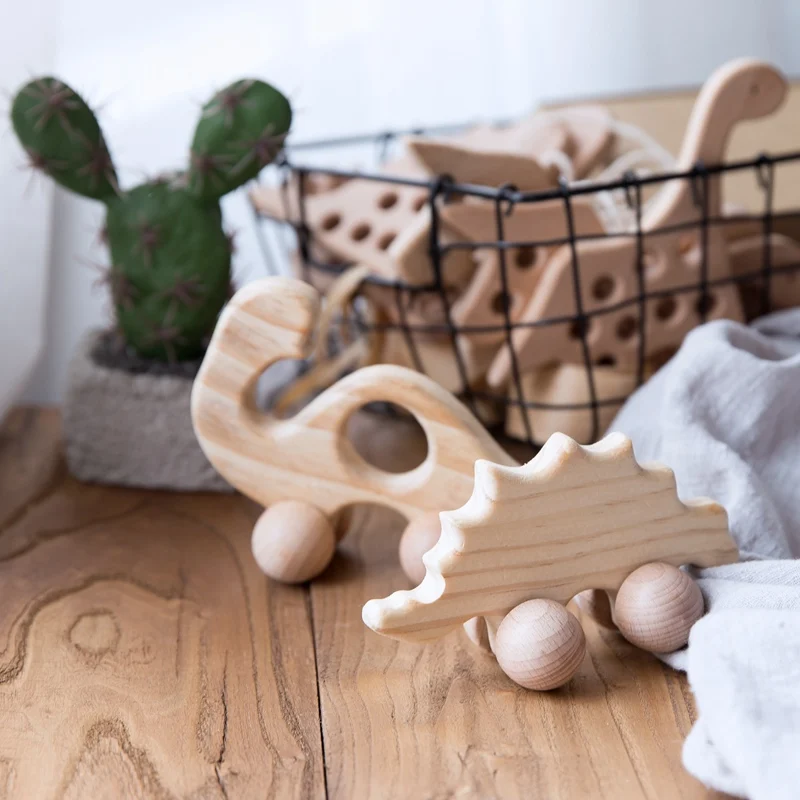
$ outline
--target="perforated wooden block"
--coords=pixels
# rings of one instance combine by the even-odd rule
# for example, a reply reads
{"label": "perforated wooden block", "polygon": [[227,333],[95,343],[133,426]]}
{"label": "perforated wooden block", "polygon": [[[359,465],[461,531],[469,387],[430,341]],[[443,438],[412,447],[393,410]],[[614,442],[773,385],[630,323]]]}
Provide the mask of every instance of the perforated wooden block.
{"label": "perforated wooden block", "polygon": [[[493,248],[477,250],[477,267],[469,284],[453,306],[453,319],[458,326],[470,329],[484,327],[496,329],[469,333],[480,347],[495,346],[507,338],[503,328],[506,307],[512,322],[519,320],[549,259],[559,246],[551,243],[568,237],[566,211],[562,200],[517,204],[509,215],[503,217],[503,241],[508,242],[540,242],[506,250],[506,274],[507,294],[504,290],[499,249]],[[498,238],[495,204],[486,202],[470,202],[446,207],[441,210],[442,219],[457,233],[472,242],[495,242]],[[600,234],[604,231],[590,200],[584,197],[576,197],[573,206],[573,224],[577,235]]]}
{"label": "perforated wooden block", "polygon": [[[640,327],[637,270],[637,241],[617,238],[576,243],[582,311],[606,311],[584,323],[540,324],[546,321],[578,315],[571,248],[564,246],[552,256],[520,321],[531,326],[515,330],[513,342],[521,369],[528,370],[555,360],[577,363],[583,360],[582,331],[587,335],[593,363],[632,371],[638,362]],[[738,291],[732,286],[711,287],[704,298],[699,289],[673,294],[667,290],[700,285],[702,256],[699,232],[674,230],[675,226],[700,222],[704,208],[711,219],[720,216],[722,207],[720,176],[711,174],[703,184],[704,202],[698,208],[688,180],[667,182],[641,224],[644,235],[644,286],[646,293],[664,292],[647,303],[644,315],[645,356],[649,358],[678,345],[685,335],[705,318],[744,319]],[[704,86],[696,102],[678,162],[678,171],[689,171],[695,163],[721,163],[729,134],[740,120],[760,117],[775,111],[786,94],[786,81],[771,65],[744,58],[719,69]],[[729,245],[720,229],[712,226],[707,233],[706,252],[707,274],[710,280],[730,275]],[[506,347],[498,355],[488,374],[493,386],[503,385],[509,378],[511,361]]]}
{"label": "perforated wooden block", "polygon": [[[596,367],[592,371],[597,409],[598,428],[596,434],[593,429],[593,412],[591,408],[522,408],[518,405],[509,405],[505,431],[510,437],[525,440],[529,437],[524,418],[528,418],[532,437],[537,442],[545,442],[553,433],[562,432],[584,445],[590,443],[603,435],[626,398],[637,388],[636,372],[626,372],[607,367]],[[588,374],[585,366],[576,364],[558,364],[540,368],[521,376],[522,394],[525,402],[556,406],[589,406],[591,401]],[[509,388],[510,400],[517,401],[516,384],[512,382]]]}

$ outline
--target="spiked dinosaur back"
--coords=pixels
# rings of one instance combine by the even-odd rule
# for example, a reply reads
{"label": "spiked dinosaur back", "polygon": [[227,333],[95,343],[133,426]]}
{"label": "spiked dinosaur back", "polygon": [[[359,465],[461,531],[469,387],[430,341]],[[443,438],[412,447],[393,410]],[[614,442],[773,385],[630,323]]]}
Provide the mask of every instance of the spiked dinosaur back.
{"label": "spiked dinosaur back", "polygon": [[41,77],[25,85],[14,98],[11,111],[12,125],[34,168],[43,171],[67,189],[104,203],[108,209],[104,233],[112,257],[107,276],[119,329],[128,345],[143,357],[164,360],[192,359],[201,355],[230,292],[231,241],[223,230],[219,199],[253,177],[279,153],[292,120],[291,105],[281,92],[260,80],[239,80],[219,92],[204,106],[194,136],[188,169],[169,177],[152,180],[126,191],[119,188],[115,166],[94,112],[76,92],[57,78]]}
{"label": "spiked dinosaur back", "polygon": [[728,531],[725,509],[709,499],[698,498],[684,504],[678,498],[673,472],[662,464],[638,465],[629,438],[614,432],[592,446],[581,446],[564,434],[555,433],[535,458],[520,468],[483,461],[476,462],[474,490],[468,502],[458,510],[441,513],[442,533],[438,542],[423,558],[427,573],[421,585],[410,591],[399,591],[385,599],[368,601],[363,610],[363,621],[375,631],[393,637],[423,641],[436,638],[474,617],[501,617],[529,599],[548,599],[563,603],[585,589],[602,589],[615,593],[627,576],[644,563],[692,564],[706,567],[738,561],[738,551]]}

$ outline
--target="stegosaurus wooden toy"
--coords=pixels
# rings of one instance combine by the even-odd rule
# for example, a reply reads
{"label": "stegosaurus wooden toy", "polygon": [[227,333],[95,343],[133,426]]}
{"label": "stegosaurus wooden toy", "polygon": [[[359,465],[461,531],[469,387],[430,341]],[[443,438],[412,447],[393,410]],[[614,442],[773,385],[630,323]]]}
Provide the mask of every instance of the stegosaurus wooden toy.
{"label": "stegosaurus wooden toy", "polygon": [[551,688],[569,679],[583,658],[583,633],[577,620],[562,606],[583,590],[604,590],[615,603],[614,620],[626,637],[646,648],[663,653],[684,645],[692,623],[703,613],[702,595],[690,576],[676,568],[685,563],[705,567],[737,561],[738,551],[728,532],[725,509],[709,499],[697,499],[685,504],[678,499],[673,471],[662,465],[638,465],[629,438],[616,432],[593,445],[583,447],[564,434],[554,434],[535,458],[521,467],[502,466],[485,460],[476,462],[474,492],[464,507],[440,514],[442,532],[437,544],[423,557],[427,575],[418,587],[366,603],[362,620],[375,631],[396,638],[424,641],[436,638],[477,617],[485,618],[489,643],[504,670],[516,681],[534,688]]}

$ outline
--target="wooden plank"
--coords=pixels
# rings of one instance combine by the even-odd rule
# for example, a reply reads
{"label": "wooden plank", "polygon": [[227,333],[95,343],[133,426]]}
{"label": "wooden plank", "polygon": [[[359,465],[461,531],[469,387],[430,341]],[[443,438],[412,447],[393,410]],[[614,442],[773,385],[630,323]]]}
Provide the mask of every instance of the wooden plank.
{"label": "wooden plank", "polygon": [[[392,512],[375,508],[355,511],[352,527],[329,571],[311,589],[318,664],[328,791],[331,798],[373,797],[634,798],[715,798],[682,769],[679,751],[695,714],[685,679],[650,656],[584,619],[588,642],[587,653],[576,679],[563,689],[548,693],[526,692],[508,681],[490,657],[470,644],[459,630],[428,646],[394,641],[371,633],[360,622],[360,608],[366,600],[408,586],[397,563],[397,545],[404,522]],[[400,446],[413,464],[412,431],[401,425],[393,443],[386,424],[377,419],[362,424],[356,433],[362,451],[376,463]]]}
{"label": "wooden plank", "polygon": [[58,415],[26,411],[13,415],[3,429],[0,462],[4,525],[0,537],[0,583],[4,587],[0,621],[0,795],[11,797],[324,797],[324,788],[314,654],[306,589],[271,585],[258,571],[249,552],[249,535],[259,510],[241,497],[129,491],[80,485],[52,464],[58,441]]}
{"label": "wooden plank", "polygon": [[60,418],[56,412],[44,412],[31,408],[16,408],[11,410],[0,426],[0,527],[5,526],[22,513],[28,505],[51,490],[64,476],[65,472],[58,446],[60,431]]}

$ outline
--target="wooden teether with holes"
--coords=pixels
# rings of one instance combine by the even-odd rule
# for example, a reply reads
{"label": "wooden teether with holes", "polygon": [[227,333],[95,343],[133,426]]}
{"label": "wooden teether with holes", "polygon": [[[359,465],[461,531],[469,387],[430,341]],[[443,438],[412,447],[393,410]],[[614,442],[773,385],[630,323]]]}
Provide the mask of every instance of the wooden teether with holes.
{"label": "wooden teether with holes", "polygon": [[373,630],[392,637],[424,642],[442,636],[468,620],[485,619],[485,629],[471,622],[471,635],[488,641],[503,671],[527,688],[550,689],[567,682],[579,667],[584,651],[583,631],[563,605],[585,589],[601,589],[615,598],[614,619],[621,632],[635,644],[656,652],[668,652],[686,644],[690,627],[703,614],[703,601],[696,583],[676,567],[686,563],[706,567],[738,561],[738,551],[727,530],[726,512],[711,500],[697,499],[685,506],[678,498],[673,472],[662,465],[640,466],[635,460],[629,438],[615,433],[586,448],[563,434],[554,434],[535,458],[521,468],[482,462],[475,464],[475,488],[468,502],[458,510],[440,513],[441,534],[435,546],[424,555],[426,575],[414,590],[397,592],[383,600],[370,600],[363,608],[363,621]]}
{"label": "wooden teether with holes", "polygon": [[[279,420],[255,408],[254,396],[255,382],[269,365],[280,359],[304,357],[319,309],[319,295],[311,286],[293,279],[267,278],[240,289],[222,313],[192,392],[192,419],[199,442],[212,464],[233,486],[265,506],[272,504],[257,525],[254,548],[262,568],[274,577],[289,581],[306,580],[324,568],[333,552],[332,516],[341,509],[356,503],[376,503],[392,507],[411,519],[429,512],[462,504],[471,492],[474,461],[483,457],[507,464],[514,463],[462,404],[430,378],[399,366],[379,365],[363,368],[338,381],[290,419]],[[409,473],[387,474],[364,461],[346,436],[345,428],[351,414],[366,404],[387,400],[414,414],[427,435],[429,444],[427,460]],[[290,501],[305,507],[304,513],[287,513],[282,504]],[[320,551],[328,554],[326,559],[317,558]],[[265,538],[275,546],[266,548]]]}
{"label": "wooden teether with holes", "polygon": [[[367,264],[373,274],[390,281],[397,280],[412,286],[430,284],[434,278],[429,251],[430,224],[429,191],[427,187],[392,183],[362,178],[354,178],[330,190],[310,194],[305,200],[305,218],[313,240],[343,263]],[[472,256],[467,250],[450,254],[442,264],[444,284],[460,286],[468,280],[473,268]],[[288,214],[277,214],[282,207],[283,199],[275,188],[258,188],[250,195],[254,205],[261,213],[281,219],[299,219],[299,209],[288,208]],[[385,164],[382,170],[388,177],[428,179],[430,174],[411,154]],[[450,234],[445,225],[441,232],[441,242],[446,243]]]}
{"label": "wooden teether with holes", "polygon": [[[578,242],[576,250],[581,279],[583,312],[611,310],[591,317],[584,332],[579,325],[567,323],[519,328],[514,332],[513,343],[521,369],[537,367],[552,361],[583,362],[582,336],[585,332],[593,362],[634,370],[639,357],[639,308],[635,302],[638,293],[636,240],[632,237]],[[646,358],[679,345],[684,336],[704,318],[744,318],[738,292],[734,285],[710,287],[704,298],[699,290],[670,294],[668,290],[699,285],[701,258],[699,229],[661,232],[664,228],[700,222],[703,210],[694,202],[691,182],[677,179],[666,184],[641,223],[644,236],[644,281],[646,293],[663,290],[665,295],[647,302],[644,322]],[[721,162],[730,133],[739,120],[759,118],[776,110],[786,94],[786,81],[780,73],[763,62],[743,58],[722,67],[705,84],[695,104],[678,161],[677,171],[688,171],[698,162],[711,165]],[[535,323],[576,315],[571,248],[566,245],[552,256],[520,321]],[[724,278],[730,274],[728,243],[719,226],[709,226],[707,236],[708,279]],[[720,217],[722,210],[720,176],[711,174],[704,181],[705,207],[710,218]],[[508,348],[503,348],[490,369],[489,380],[495,387],[506,382],[511,372]]]}
{"label": "wooden teether with holes", "polygon": [[[549,259],[560,246],[555,244],[528,245],[507,249],[505,257],[507,294],[503,286],[500,252],[496,249],[483,249],[478,252],[476,270],[462,295],[452,305],[452,317],[457,327],[469,329],[476,348],[481,349],[499,344],[508,336],[503,328],[506,308],[511,322],[518,321],[532,296]],[[557,242],[569,237],[565,206],[561,199],[529,204],[517,204],[503,219],[503,240],[508,243],[543,242]],[[495,242],[498,238],[496,209],[493,203],[476,202],[445,206],[441,210],[441,219],[467,242]],[[589,198],[579,197],[573,202],[573,225],[577,235],[598,235],[603,233],[603,228]]]}

